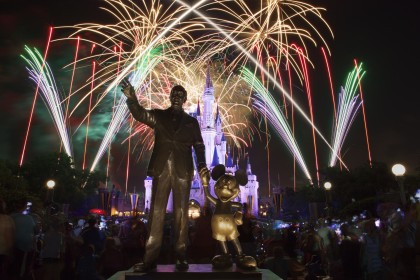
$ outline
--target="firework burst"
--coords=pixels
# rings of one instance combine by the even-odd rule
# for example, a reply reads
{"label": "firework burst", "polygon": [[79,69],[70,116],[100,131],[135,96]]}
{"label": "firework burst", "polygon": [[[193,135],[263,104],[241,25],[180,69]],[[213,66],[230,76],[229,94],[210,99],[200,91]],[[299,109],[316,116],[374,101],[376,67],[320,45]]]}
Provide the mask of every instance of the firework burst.
{"label": "firework burst", "polygon": [[27,46],[24,46],[28,56],[29,57],[21,56],[26,62],[29,68],[27,68],[30,79],[38,86],[42,98],[54,122],[54,124],[59,135],[67,155],[71,157],[72,153],[71,145],[68,133],[68,129],[65,120],[62,101],[52,72],[48,63],[44,61],[42,56],[37,49],[32,49]]}
{"label": "firework burst", "polygon": [[337,111],[337,119],[334,123],[332,141],[333,152],[330,156],[329,166],[335,166],[337,159],[337,155],[340,154],[342,146],[352,124],[359,109],[361,105],[361,102],[357,93],[359,79],[361,80],[366,72],[362,70],[362,65],[358,66],[360,67],[355,67],[353,71],[349,73],[346,81],[345,88],[341,87],[341,90],[339,96],[339,101]]}
{"label": "firework burst", "polygon": [[311,184],[312,180],[302,154],[290,127],[284,115],[278,106],[276,101],[268,90],[263,85],[260,80],[247,69],[243,68],[241,72],[241,78],[245,80],[256,92],[253,99],[253,108],[263,116],[266,116],[269,122],[286,145],[289,150],[296,159],[303,172]]}
{"label": "firework burst", "polygon": [[[281,66],[287,63],[295,70],[299,77],[303,76],[299,62],[295,58],[295,50],[291,47],[291,43],[298,43],[306,49],[308,43],[317,45],[316,36],[326,45],[325,40],[312,21],[319,20],[332,33],[330,28],[322,16],[323,9],[300,1],[280,0],[262,0],[258,1],[230,0],[215,1],[206,6],[209,13],[216,16],[208,17],[217,23],[234,40],[250,53],[254,54],[258,61],[272,73],[279,73]],[[208,56],[216,56],[223,53],[236,52],[230,62],[230,70],[247,64],[248,58],[243,51],[235,52],[237,49],[234,43],[225,37],[218,36],[214,37],[215,33],[206,35],[219,45],[215,49],[214,44],[208,44],[206,51]],[[264,73],[261,71],[261,80],[265,82]],[[216,34],[220,33],[215,29]]]}

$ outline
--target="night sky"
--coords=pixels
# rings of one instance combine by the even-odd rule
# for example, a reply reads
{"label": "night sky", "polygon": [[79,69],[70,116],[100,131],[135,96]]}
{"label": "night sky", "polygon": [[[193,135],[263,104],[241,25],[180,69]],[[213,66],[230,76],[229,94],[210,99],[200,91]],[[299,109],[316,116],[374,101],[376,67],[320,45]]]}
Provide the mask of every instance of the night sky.
{"label": "night sky", "polygon": [[[315,6],[325,7],[327,11],[323,14],[334,33],[334,38],[325,33],[332,54],[330,61],[334,90],[336,94],[353,67],[353,59],[363,62],[366,73],[363,82],[363,90],[371,150],[373,160],[391,165],[397,162],[403,163],[412,175],[420,165],[420,151],[419,147],[420,127],[419,92],[417,82],[419,78],[420,22],[415,1],[409,1],[404,5],[389,1],[369,0],[338,1],[334,0],[310,1]],[[3,3],[0,12],[0,95],[1,99],[0,122],[0,158],[19,161],[34,92],[33,82],[29,81],[23,60],[18,56],[24,52],[24,45],[45,49],[49,26],[59,26],[87,22],[108,22],[98,8],[103,2],[98,0],[51,1],[16,0]],[[333,119],[329,84],[321,52],[316,47],[309,53],[316,67],[310,71],[314,104],[315,122],[329,141]],[[38,98],[25,159],[29,160],[46,151],[56,151],[59,146],[58,137],[42,102]],[[270,175],[272,185],[290,186],[293,178],[293,160],[281,140],[273,134],[270,144]],[[350,131],[343,148],[344,161],[351,168],[367,164],[368,156],[361,110]],[[256,140],[249,151],[254,172],[258,177],[263,194],[268,182],[267,155],[263,141]],[[70,45],[52,45],[49,57],[53,68],[59,69],[65,64],[71,62],[73,53]],[[298,139],[313,178],[316,179],[311,131],[307,126]],[[125,158],[115,154],[112,171],[116,184],[124,185]],[[141,186],[144,178],[144,162],[132,163],[133,174],[129,186]],[[320,169],[328,164],[329,151],[321,139],[317,138]],[[68,81],[57,81],[59,88],[66,88]],[[304,177],[298,173],[299,182],[304,182]],[[241,162],[241,167],[245,167],[245,162]]]}

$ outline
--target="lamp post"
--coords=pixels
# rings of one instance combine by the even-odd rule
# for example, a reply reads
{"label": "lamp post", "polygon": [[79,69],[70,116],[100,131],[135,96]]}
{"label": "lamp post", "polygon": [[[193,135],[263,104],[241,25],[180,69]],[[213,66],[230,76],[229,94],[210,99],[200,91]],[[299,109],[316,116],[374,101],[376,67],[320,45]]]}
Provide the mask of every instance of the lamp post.
{"label": "lamp post", "polygon": [[392,173],[395,175],[397,183],[398,183],[400,193],[400,197],[402,205],[404,208],[406,205],[406,200],[404,188],[404,184],[403,179],[404,181],[403,175],[404,175],[406,170],[404,166],[401,164],[395,164],[392,168]]}
{"label": "lamp post", "polygon": [[327,180],[324,184],[324,188],[326,192],[325,191],[326,199],[326,213],[328,218],[330,215],[330,210],[329,203],[330,205],[329,191],[330,191],[332,187],[332,183],[328,181]]}
{"label": "lamp post", "polygon": [[51,200],[53,203],[54,199],[54,188],[56,184],[54,180],[48,180],[46,184],[47,188],[50,190],[51,194]]}

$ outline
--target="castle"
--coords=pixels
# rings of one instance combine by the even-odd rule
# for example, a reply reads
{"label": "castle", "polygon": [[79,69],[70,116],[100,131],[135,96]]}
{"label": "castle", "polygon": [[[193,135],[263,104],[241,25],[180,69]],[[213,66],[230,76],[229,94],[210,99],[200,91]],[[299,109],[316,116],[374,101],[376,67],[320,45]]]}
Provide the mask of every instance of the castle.
{"label": "castle", "polygon": [[[210,170],[218,164],[222,164],[226,166],[226,172],[233,175],[238,168],[238,164],[235,165],[222,129],[222,120],[217,106],[214,114],[214,89],[210,75],[210,67],[207,68],[205,87],[202,97],[203,108],[201,113],[200,103],[198,102],[196,111],[188,113],[197,119],[200,125],[202,135],[205,146],[206,158],[206,162],[207,166]],[[235,201],[248,204],[249,210],[252,215],[258,216],[258,192],[259,184],[256,175],[252,174],[250,161],[248,156],[247,163],[247,167],[246,171],[248,178],[248,182],[246,186],[240,186],[240,194]],[[205,197],[203,188],[197,171],[196,170],[190,192],[190,211],[199,211],[205,204]],[[145,192],[144,201],[145,208],[150,208],[148,204],[151,199],[152,178],[148,177],[144,180]],[[173,207],[172,202],[172,191],[168,201],[167,212],[172,212]],[[215,197],[213,187],[215,182],[211,179],[210,186],[210,191]]]}

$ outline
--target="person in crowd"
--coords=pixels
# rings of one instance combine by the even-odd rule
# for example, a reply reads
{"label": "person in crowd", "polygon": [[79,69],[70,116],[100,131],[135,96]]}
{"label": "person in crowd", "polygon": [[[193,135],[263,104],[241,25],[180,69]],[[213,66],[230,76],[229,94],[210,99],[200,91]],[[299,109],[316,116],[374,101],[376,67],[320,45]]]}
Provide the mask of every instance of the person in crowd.
{"label": "person in crowd", "polygon": [[98,263],[98,273],[103,277],[107,279],[117,272],[126,269],[124,262],[124,257],[122,252],[116,245],[115,239],[111,237],[106,237],[104,245],[104,249],[99,256]]}
{"label": "person in crowd", "polygon": [[238,238],[241,244],[243,250],[243,254],[251,256],[256,257],[256,245],[255,238],[253,234],[254,222],[255,217],[252,216],[249,210],[247,203],[243,203],[243,210],[242,225],[238,225],[239,238],[238,236]]}
{"label": "person in crowd", "polygon": [[289,259],[286,255],[284,250],[281,246],[278,246],[274,247],[272,256],[267,257],[264,261],[262,265],[263,268],[265,268],[269,269],[274,273],[280,277],[282,279],[287,279],[289,274]]}
{"label": "person in crowd", "polygon": [[75,227],[74,226],[73,233],[75,237],[79,237],[81,232],[82,231],[84,227],[86,222],[85,221],[84,219],[79,219],[76,226]]}
{"label": "person in crowd", "polygon": [[83,242],[80,238],[76,238],[73,232],[73,229],[70,223],[66,223],[65,227],[64,238],[64,244],[63,263],[63,267],[61,271],[61,275],[60,280],[74,280],[75,278],[76,265],[79,258],[81,254],[81,250]]}
{"label": "person in crowd", "polygon": [[306,233],[302,242],[302,246],[301,248],[304,254],[304,264],[308,263],[312,258],[314,255],[321,256],[321,252],[323,249],[321,239],[317,233],[313,225],[308,225],[308,228]]}
{"label": "person in crowd", "polygon": [[388,279],[398,279],[411,280],[418,279],[418,276],[416,272],[416,266],[415,262],[416,258],[415,253],[415,231],[416,233],[415,225],[416,225],[411,215],[404,217],[402,212],[398,211],[393,212],[388,219],[389,229],[389,233],[385,240],[384,248],[385,268],[385,274]]}
{"label": "person in crowd", "polygon": [[318,221],[319,227],[317,231],[322,243],[322,247],[323,249],[321,252],[321,257],[324,268],[327,271],[329,271],[329,267],[330,265],[334,260],[336,256],[333,248],[335,247],[335,243],[337,242],[337,237],[335,232],[330,228],[331,220],[326,218],[320,218]]}
{"label": "person in crowd", "polygon": [[120,230],[118,236],[121,243],[122,249],[123,254],[126,259],[126,263],[130,266],[134,265],[136,263],[140,262],[143,258],[147,234],[147,230],[146,226],[143,221],[140,220],[135,217],[131,217],[131,218],[127,220],[120,226]]}
{"label": "person in crowd", "polygon": [[7,214],[6,209],[6,204],[4,200],[0,197],[0,279],[8,279],[8,275],[10,263],[12,259],[13,247],[15,235],[15,224],[12,218]]}
{"label": "person in crowd", "polygon": [[88,221],[88,226],[84,228],[80,234],[83,240],[84,245],[93,245],[96,253],[100,253],[102,251],[104,239],[102,233],[101,235],[99,228],[95,225],[97,225],[97,220],[94,218],[90,218]]}
{"label": "person in crowd", "polygon": [[43,237],[43,247],[41,251],[40,256],[42,260],[42,269],[43,280],[52,280],[59,279],[62,268],[62,257],[64,249],[64,235],[60,229],[58,222],[53,222],[47,226],[45,233]]}
{"label": "person in crowd", "polygon": [[339,246],[339,255],[341,262],[343,274],[346,279],[357,280],[362,279],[361,258],[361,243],[358,238],[351,230],[348,224],[344,223],[340,227],[342,238],[341,242]]}
{"label": "person in crowd", "polygon": [[194,227],[194,234],[191,240],[191,244],[189,247],[189,256],[193,261],[195,263],[210,263],[213,257],[216,253],[217,246],[217,242],[212,236],[211,223],[212,215],[212,211],[209,207],[205,207],[203,211],[203,215],[197,218]]}
{"label": "person in crowd", "polygon": [[297,254],[297,246],[298,236],[297,238],[299,228],[297,226],[293,225],[286,229],[283,236],[284,242],[284,243],[283,247],[286,252],[287,255],[291,258],[295,258]]}
{"label": "person in crowd", "polygon": [[363,226],[364,230],[363,240],[362,259],[362,267],[364,271],[366,276],[366,280],[379,280],[383,279],[383,272],[382,251],[383,241],[375,224],[375,219],[372,218],[364,222]]}
{"label": "person in crowd", "polygon": [[78,262],[76,272],[76,279],[79,280],[103,280],[104,278],[99,275],[97,271],[97,261],[96,259],[94,246],[91,244],[84,244],[82,247],[81,256]]}
{"label": "person in crowd", "polygon": [[35,253],[35,249],[34,244],[35,244],[36,224],[33,218],[29,215],[24,213],[27,207],[27,199],[23,197],[17,200],[17,211],[11,214],[11,216],[14,221],[16,230],[15,232],[14,253],[14,257],[13,262],[11,266],[11,279],[31,279],[33,276],[33,269]]}

